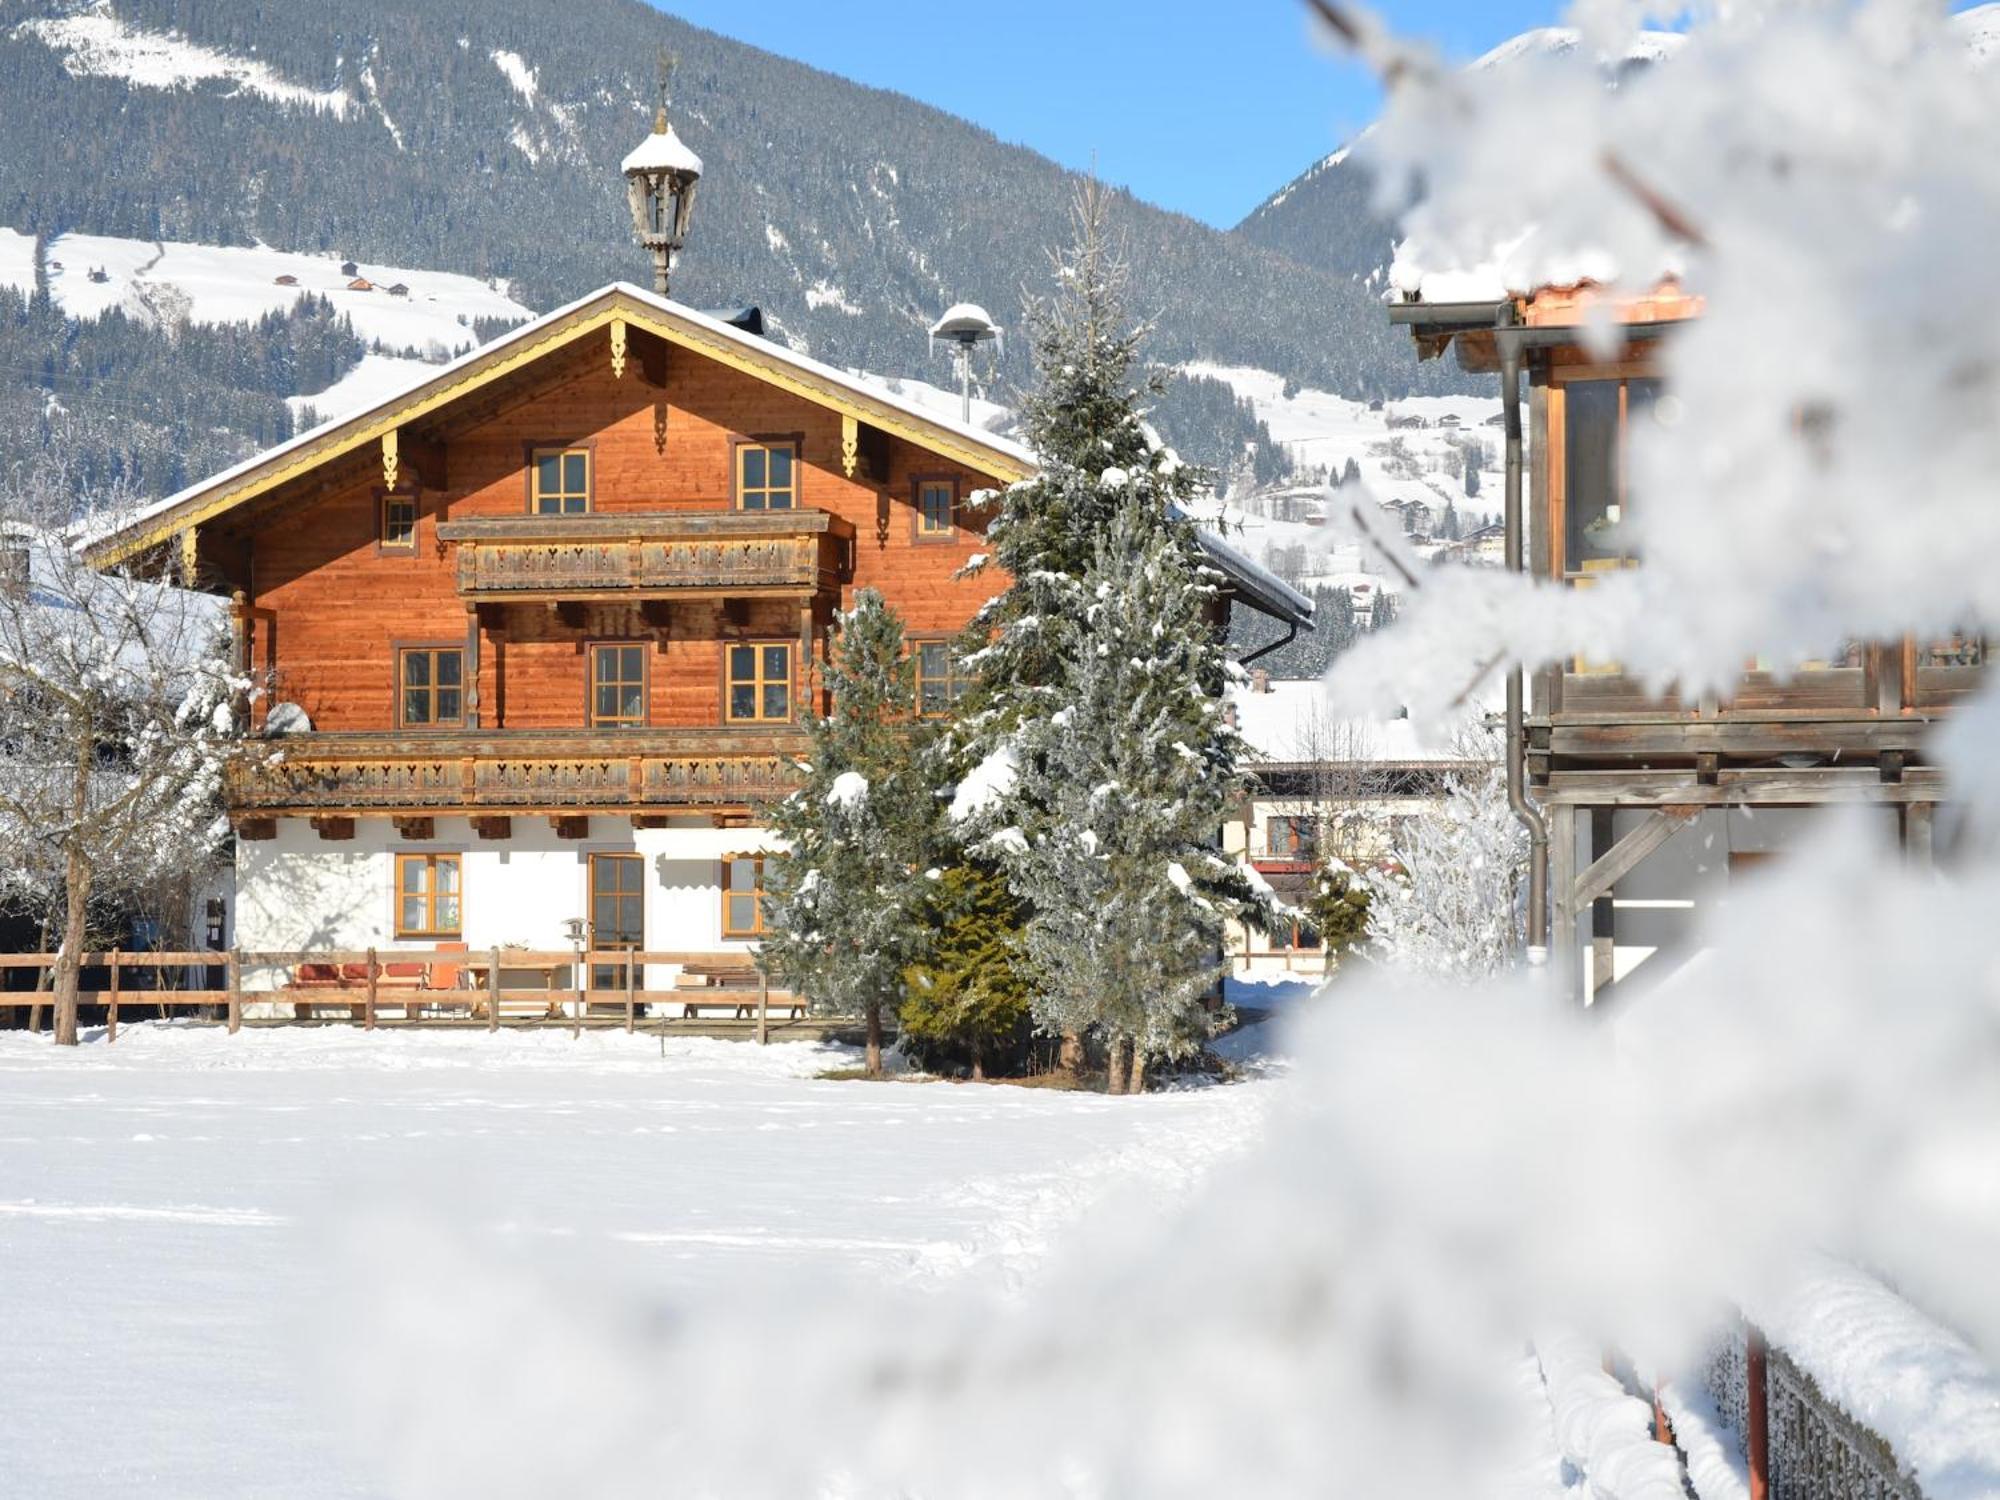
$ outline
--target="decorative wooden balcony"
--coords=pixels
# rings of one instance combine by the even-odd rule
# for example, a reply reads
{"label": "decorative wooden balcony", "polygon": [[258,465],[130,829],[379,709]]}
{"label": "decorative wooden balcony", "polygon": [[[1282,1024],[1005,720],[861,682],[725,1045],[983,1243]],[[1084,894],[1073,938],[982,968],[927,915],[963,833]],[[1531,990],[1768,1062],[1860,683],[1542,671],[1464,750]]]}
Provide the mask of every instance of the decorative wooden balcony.
{"label": "decorative wooden balcony", "polygon": [[849,523],[824,511],[803,509],[772,511],[702,511],[477,517],[445,522],[437,528],[440,540],[457,545],[457,591],[470,602],[486,602],[623,598],[639,600],[810,595],[836,589],[851,566],[853,530]]}
{"label": "decorative wooden balcony", "polygon": [[236,767],[228,787],[230,811],[238,820],[282,816],[548,814],[669,815],[692,812],[742,812],[789,793],[795,784],[794,760],[805,748],[802,733],[783,730],[671,729],[592,734],[578,731],[515,731],[423,734],[325,733],[282,738],[258,746],[268,756]]}

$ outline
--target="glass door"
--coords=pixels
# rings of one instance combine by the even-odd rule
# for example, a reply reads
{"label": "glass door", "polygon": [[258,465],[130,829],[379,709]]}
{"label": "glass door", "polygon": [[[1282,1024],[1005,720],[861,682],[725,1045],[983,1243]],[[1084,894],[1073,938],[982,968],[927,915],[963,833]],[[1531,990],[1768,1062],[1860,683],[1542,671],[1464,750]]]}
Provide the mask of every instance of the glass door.
{"label": "glass door", "polygon": [[[644,945],[643,922],[643,858],[635,854],[592,854],[589,858],[591,929],[589,943],[593,951],[642,949]],[[621,989],[627,987],[627,964],[592,964],[589,984],[591,989]],[[633,988],[642,987],[640,975],[633,975]]]}

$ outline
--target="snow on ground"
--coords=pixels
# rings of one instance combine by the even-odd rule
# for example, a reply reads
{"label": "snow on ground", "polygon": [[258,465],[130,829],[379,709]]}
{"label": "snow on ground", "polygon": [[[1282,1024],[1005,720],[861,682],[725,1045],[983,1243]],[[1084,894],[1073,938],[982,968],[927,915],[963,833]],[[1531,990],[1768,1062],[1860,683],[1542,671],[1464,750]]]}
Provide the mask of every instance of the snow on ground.
{"label": "snow on ground", "polygon": [[34,237],[0,226],[0,287],[8,287],[25,293],[32,293],[34,282],[33,260],[34,252]]}
{"label": "snow on ground", "polygon": [[[155,320],[182,317],[197,323],[251,322],[268,312],[286,310],[303,295],[324,295],[338,312],[348,315],[362,340],[440,358],[474,346],[473,322],[479,318],[528,319],[533,311],[510,298],[504,289],[461,274],[361,263],[357,273],[375,289],[351,292],[338,256],[287,252],[262,246],[227,247],[178,242],[161,242],[67,233],[50,244],[51,286],[58,305],[73,319],[97,319],[116,306]],[[407,285],[407,297],[391,296],[389,287]],[[100,268],[109,278],[99,283],[90,276]],[[296,285],[279,285],[281,275],[296,278]]]}
{"label": "snow on ground", "polygon": [[196,44],[177,32],[147,30],[120,18],[102,1],[73,15],[26,20],[13,29],[13,36],[36,39],[60,54],[64,69],[75,77],[123,78],[131,87],[170,91],[189,89],[208,82],[234,86],[228,92],[345,117],[357,102],[346,89],[318,90],[285,78],[264,62]]}
{"label": "snow on ground", "polygon": [[[1175,1195],[1257,1132],[1279,1084],[1259,1083],[1121,1099],[999,1086],[816,1081],[815,1073],[853,1060],[843,1049],[676,1039],[614,1034],[265,1032],[150,1025],[62,1054],[41,1038],[0,1032],[0,1370],[12,1394],[0,1441],[0,1490],[58,1500],[122,1492],[166,1496],[364,1496],[387,1492],[350,1440],[321,1370],[347,1357],[326,1335],[363,1318],[385,1282],[406,1298],[526,1261],[587,1285],[631,1288],[643,1304],[749,1303],[780,1288],[994,1277],[1004,1286],[1033,1271],[1054,1232],[1107,1195]],[[399,1388],[397,1369],[379,1371],[381,1394],[413,1412],[477,1404],[470,1395]]]}
{"label": "snow on ground", "polygon": [[319,422],[324,423],[366,408],[414,385],[436,372],[436,366],[419,359],[370,353],[363,356],[360,362],[332,385],[319,392],[288,397],[287,403],[296,415],[309,407],[316,413]]}

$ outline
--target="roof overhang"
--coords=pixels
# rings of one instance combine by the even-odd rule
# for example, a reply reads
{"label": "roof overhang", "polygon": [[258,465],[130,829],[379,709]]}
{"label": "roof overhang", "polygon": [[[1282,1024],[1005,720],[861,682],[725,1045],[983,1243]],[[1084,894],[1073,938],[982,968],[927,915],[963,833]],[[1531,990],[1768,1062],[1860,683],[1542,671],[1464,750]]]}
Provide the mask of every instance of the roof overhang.
{"label": "roof overhang", "polygon": [[1582,346],[1586,339],[1585,322],[1594,299],[1598,306],[1610,301],[1615,335],[1627,345],[1656,340],[1682,327],[1701,310],[1701,299],[1659,289],[1642,297],[1595,299],[1591,288],[1563,288],[1537,293],[1534,297],[1446,303],[1412,301],[1388,304],[1390,324],[1408,329],[1423,359],[1438,358],[1454,346],[1461,366],[1473,373],[1492,373],[1500,368],[1500,349],[1504,340],[1519,351]]}
{"label": "roof overhang", "polygon": [[847,374],[750,333],[736,325],[620,282],[523,325],[366,408],[305,433],[119,520],[115,525],[77,537],[86,557],[99,566],[114,565],[156,548],[334,460],[378,444],[404,426],[421,422],[503,378],[616,323],[645,332],[912,443],[1006,484],[1035,473],[1033,456],[1019,445],[869,388]]}

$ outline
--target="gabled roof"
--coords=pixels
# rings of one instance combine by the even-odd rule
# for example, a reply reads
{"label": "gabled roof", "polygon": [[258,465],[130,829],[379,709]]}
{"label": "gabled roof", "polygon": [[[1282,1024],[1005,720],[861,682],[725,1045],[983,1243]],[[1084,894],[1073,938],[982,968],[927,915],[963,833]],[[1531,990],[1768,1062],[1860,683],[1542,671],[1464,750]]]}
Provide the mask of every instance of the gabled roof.
{"label": "gabled roof", "polygon": [[[324,464],[368,447],[555,351],[621,322],[714,360],[1009,484],[1038,470],[1033,452],[1018,443],[937,412],[760,336],[759,319],[738,312],[717,317],[621,281],[517,327],[362,409],[298,435],[159,501],[78,529],[76,542],[97,565],[113,565],[171,541]],[[1312,602],[1204,531],[1203,544],[1249,605],[1288,623],[1310,625]]]}
{"label": "gabled roof", "polygon": [[120,516],[114,524],[79,538],[93,561],[109,565],[162,544],[189,526],[199,526],[323,463],[380,442],[385,435],[451,405],[501,377],[620,321],[931,450],[1008,483],[1035,472],[1034,456],[1021,445],[921,407],[723,320],[625,283],[616,283],[539,317],[430,372],[363,409],[310,430],[168,497]]}

